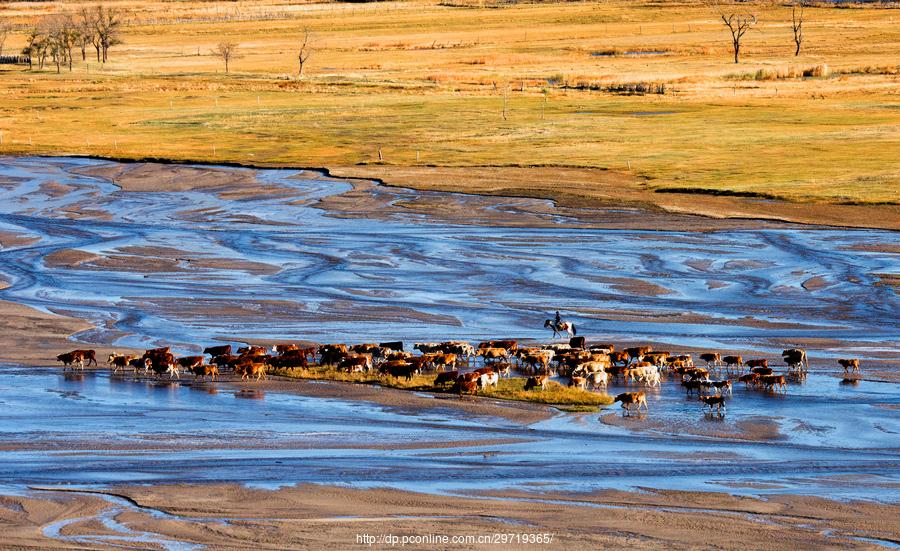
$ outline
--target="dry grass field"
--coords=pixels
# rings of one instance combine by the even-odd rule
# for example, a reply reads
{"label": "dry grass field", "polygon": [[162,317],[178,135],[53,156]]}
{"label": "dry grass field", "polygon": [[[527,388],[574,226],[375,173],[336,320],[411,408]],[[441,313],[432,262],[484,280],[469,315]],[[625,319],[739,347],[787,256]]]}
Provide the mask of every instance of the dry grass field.
{"label": "dry grass field", "polygon": [[[617,187],[664,200],[664,191],[708,191],[806,202],[881,205],[895,216],[900,196],[900,15],[896,4],[807,6],[804,46],[800,56],[794,58],[789,5],[744,3],[761,21],[745,36],[741,64],[732,63],[728,33],[712,8],[696,2],[620,1],[519,4],[408,2],[298,4],[269,0],[242,3],[129,1],[106,3],[128,12],[121,45],[112,47],[108,64],[77,60],[73,73],[0,66],[0,154],[75,154],[274,165],[342,167],[356,175],[383,174],[390,183],[391,166],[408,170],[404,185],[496,193],[484,178],[457,185],[442,181],[441,167],[593,167],[608,199]],[[16,27],[4,51],[21,50],[25,29],[43,14],[82,6],[75,2],[15,2],[1,5],[0,18]],[[534,174],[527,194],[550,197],[566,193],[566,182]],[[313,33],[313,53],[301,78],[297,78],[297,49],[305,27]],[[229,75],[212,51],[222,39],[239,43]],[[623,94],[623,86],[650,85],[651,94]],[[824,76],[801,76],[804,70]]]}

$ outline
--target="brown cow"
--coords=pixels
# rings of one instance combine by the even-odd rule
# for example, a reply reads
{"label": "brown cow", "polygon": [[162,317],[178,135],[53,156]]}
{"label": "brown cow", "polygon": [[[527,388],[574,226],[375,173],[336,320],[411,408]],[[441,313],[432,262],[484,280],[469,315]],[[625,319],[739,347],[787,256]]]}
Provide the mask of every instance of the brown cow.
{"label": "brown cow", "polygon": [[265,346],[250,345],[252,346],[238,348],[237,352],[239,355],[256,357],[257,356],[263,356],[268,354],[268,350]]}
{"label": "brown cow", "polygon": [[339,370],[344,369],[351,373],[368,371],[371,367],[371,359],[369,356],[361,355],[359,356],[349,356],[340,361],[337,367]]}
{"label": "brown cow", "polygon": [[743,360],[742,356],[725,356],[722,360],[728,370],[734,367],[739,368],[743,366]]}
{"label": "brown cow", "polygon": [[203,364],[206,356],[185,356],[187,357],[177,358],[177,364],[181,367],[190,371],[195,367],[199,366]]}
{"label": "brown cow", "polygon": [[453,390],[461,396],[464,394],[474,395],[477,393],[478,385],[478,379],[468,379],[462,376],[461,375],[454,385]]}
{"label": "brown cow", "polygon": [[491,340],[479,343],[477,349],[492,348],[502,348],[506,350],[514,351],[518,349],[518,344],[516,340]]}
{"label": "brown cow", "polygon": [[477,355],[482,356],[486,362],[490,361],[496,361],[501,360],[508,361],[509,353],[506,348],[492,347],[478,349]]}
{"label": "brown cow", "polygon": [[639,414],[642,404],[648,413],[649,411],[645,393],[642,390],[637,392],[628,392],[617,395],[613,402],[621,402],[621,406],[623,410],[623,416],[632,412],[632,407],[635,406]]}
{"label": "brown cow", "polygon": [[525,383],[524,390],[527,391],[540,387],[541,391],[545,390],[549,381],[549,375],[540,375],[538,376],[529,377]]}
{"label": "brown cow", "polygon": [[455,368],[457,363],[457,355],[452,353],[438,353],[431,357],[429,362],[435,369],[440,370],[447,368]]}
{"label": "brown cow", "polygon": [[455,383],[459,376],[459,371],[451,371],[438,373],[434,381],[434,386],[441,386],[447,383]]}
{"label": "brown cow", "polygon": [[589,350],[593,353],[599,353],[610,354],[615,351],[615,344],[604,343],[600,344],[590,345]]}
{"label": "brown cow", "polygon": [[318,351],[321,357],[320,362],[323,365],[334,365],[340,362],[348,353],[348,347],[344,344],[326,344],[324,345],[320,345]]}
{"label": "brown cow", "polygon": [[769,367],[755,367],[751,369],[751,373],[754,373],[760,375],[760,376],[769,375],[773,374],[773,369]]}
{"label": "brown cow", "polygon": [[721,362],[720,353],[702,353],[699,357],[701,360],[707,363],[707,367],[713,367],[719,365]]}
{"label": "brown cow", "polygon": [[690,379],[692,380],[682,381],[681,385],[686,389],[687,395],[692,395],[694,391],[698,391],[698,395],[703,382],[702,380],[696,379]]}
{"label": "brown cow", "polygon": [[838,362],[843,368],[845,373],[849,373],[852,369],[853,372],[860,372],[860,360],[856,358],[851,359],[839,359]]}
{"label": "brown cow", "polygon": [[203,352],[205,355],[207,354],[214,357],[225,355],[231,355],[232,351],[232,345],[222,345],[216,346],[206,347]]}
{"label": "brown cow", "polygon": [[586,389],[587,378],[582,376],[572,376],[569,383],[569,387],[573,387],[582,389]]}
{"label": "brown cow", "polygon": [[298,350],[299,351],[290,351],[283,355],[270,359],[268,364],[278,368],[307,368],[309,364],[308,363],[307,356]]}
{"label": "brown cow", "polygon": [[639,347],[630,347],[625,349],[624,352],[628,355],[629,363],[642,360],[644,355],[652,352],[652,346],[641,346]]}
{"label": "brown cow", "polygon": [[116,353],[111,353],[108,358],[108,363],[110,367],[113,367],[113,373],[123,370],[131,365],[132,360],[140,358],[139,356],[118,354]]}
{"label": "brown cow", "polygon": [[629,356],[626,351],[621,351],[617,352],[613,351],[609,353],[610,361],[614,364],[618,364],[627,365],[629,360]]}
{"label": "brown cow", "polygon": [[765,368],[769,367],[767,359],[752,359],[745,362],[745,365],[750,368],[761,367]]}
{"label": "brown cow", "polygon": [[97,365],[96,354],[95,350],[89,349],[79,349],[71,352],[74,353],[81,353],[86,363],[85,365],[89,366],[92,364],[96,366]]}
{"label": "brown cow", "polygon": [[277,344],[273,345],[271,349],[272,353],[280,355],[284,355],[286,352],[299,350],[298,345],[291,343],[284,343],[282,344]]}

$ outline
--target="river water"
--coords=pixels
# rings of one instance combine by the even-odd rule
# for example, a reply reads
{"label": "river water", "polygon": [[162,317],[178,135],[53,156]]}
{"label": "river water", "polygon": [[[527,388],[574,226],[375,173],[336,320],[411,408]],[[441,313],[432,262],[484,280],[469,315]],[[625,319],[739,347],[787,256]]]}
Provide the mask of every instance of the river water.
{"label": "river water", "polygon": [[[228,187],[171,193],[124,192],[107,180],[83,173],[107,162],[81,159],[5,158],[0,159],[0,231],[32,238],[0,251],[0,274],[8,283],[0,298],[91,320],[99,328],[76,336],[82,341],[139,347],[166,343],[186,352],[213,342],[255,338],[343,342],[504,337],[548,339],[540,323],[557,307],[591,339],[668,342],[690,347],[754,349],[769,354],[788,344],[821,343],[813,355],[819,360],[852,351],[872,361],[898,358],[898,297],[877,275],[900,272],[899,256],[882,250],[898,240],[890,231],[784,227],[693,232],[601,229],[552,213],[541,227],[480,223],[448,223],[386,207],[424,196],[484,212],[504,212],[509,200],[379,189],[385,211],[350,216],[321,209],[320,199],[351,190],[349,183],[286,170],[253,170],[256,181],[281,191],[233,198]],[[726,420],[708,417],[670,381],[651,393],[648,421],[619,422],[615,413],[558,416],[526,428],[498,418],[467,418],[445,407],[415,414],[369,404],[273,393],[231,391],[214,385],[159,384],[100,373],[64,376],[56,369],[9,365],[1,367],[0,483],[101,485],[120,482],[233,481],[269,487],[308,481],[442,492],[504,488],[582,490],[647,486],[757,494],[779,492],[897,501],[900,496],[900,395],[895,384],[865,381],[845,386],[818,370],[783,396],[735,389]],[[748,440],[741,431],[750,425],[768,427],[769,436]],[[482,440],[484,445],[446,446],[461,440]],[[59,256],[73,248],[87,255]]]}

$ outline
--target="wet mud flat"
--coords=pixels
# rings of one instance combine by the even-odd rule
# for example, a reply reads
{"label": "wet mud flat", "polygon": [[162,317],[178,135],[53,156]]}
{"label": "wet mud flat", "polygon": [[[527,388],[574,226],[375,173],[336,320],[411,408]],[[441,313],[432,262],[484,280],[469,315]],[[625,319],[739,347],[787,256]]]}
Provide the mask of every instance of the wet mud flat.
{"label": "wet mud flat", "polygon": [[[384,389],[277,380],[253,385],[155,382],[97,372],[69,375],[17,357],[3,368],[0,401],[10,414],[0,419],[0,483],[11,500],[37,499],[46,514],[27,536],[56,545],[113,546],[116,533],[140,548],[149,533],[159,547],[236,545],[210,533],[212,503],[190,530],[183,527],[188,511],[174,520],[96,495],[41,493],[38,487],[117,492],[166,507],[181,507],[187,496],[222,488],[217,504],[230,527],[251,516],[265,521],[227,537],[264,541],[262,534],[279,533],[278,546],[300,545],[292,537],[313,537],[328,522],[349,530],[339,515],[282,517],[284,510],[240,511],[226,507],[251,490],[296,504],[332,492],[384,506],[383,524],[450,528],[452,519],[398,519],[396,503],[426,505],[436,496],[452,505],[476,497],[483,507],[559,508],[559,530],[569,530],[572,546],[587,548],[659,538],[659,546],[688,546],[687,533],[668,533],[672,518],[658,500],[644,503],[661,522],[637,537],[609,527],[590,536],[598,514],[586,504],[559,503],[617,491],[679,491],[689,503],[701,505],[707,492],[735,494],[757,505],[811,495],[823,500],[808,527],[795,518],[781,543],[808,547],[888,545],[898,532],[889,523],[846,533],[837,511],[890,519],[900,485],[900,404],[896,384],[866,380],[843,386],[835,376],[835,357],[857,356],[885,382],[898,372],[897,291],[882,281],[899,272],[895,233],[873,230],[840,230],[754,222],[708,222],[700,229],[675,216],[674,230],[636,210],[600,212],[555,208],[550,202],[419,192],[330,179],[310,172],[126,165],[81,159],[3,159],[0,163],[0,277],[5,282],[0,297],[21,322],[4,335],[4,350],[43,359],[82,342],[103,350],[171,344],[182,354],[214,342],[314,340],[324,342],[515,338],[547,341],[541,326],[548,309],[561,309],[591,341],[671,343],[685,350],[737,350],[774,358],[782,347],[809,347],[814,371],[804,384],[792,384],[784,397],[736,388],[725,418],[709,417],[670,380],[649,393],[651,415],[628,420],[615,408],[598,414],[561,414],[551,409],[506,416],[489,407],[462,409],[445,400]],[[465,517],[467,525],[503,526],[509,520]],[[623,221],[647,220],[647,227],[618,230],[608,226]],[[747,536],[773,520],[764,517],[747,524]],[[634,503],[618,521],[634,526]],[[522,514],[515,521],[541,526],[542,519]],[[35,319],[45,325],[39,337],[27,333]],[[730,525],[726,518],[705,526],[712,530]]]}
{"label": "wet mud flat", "polygon": [[[26,501],[16,526],[34,526],[30,536],[48,544],[140,547],[152,542],[168,549],[239,544],[243,540],[300,548],[328,534],[334,548],[346,548],[364,528],[409,533],[475,533],[481,530],[556,530],[562,542],[576,548],[630,541],[636,533],[658,541],[657,546],[692,547],[692,531],[706,526],[723,532],[713,538],[726,548],[766,548],[773,540],[807,546],[866,548],[862,538],[890,541],[897,538],[897,497],[900,490],[900,401],[894,384],[861,382],[855,387],[842,387],[829,377],[812,375],[805,386],[793,386],[785,397],[736,390],[726,419],[704,416],[696,400],[684,398],[669,380],[651,399],[651,414],[643,419],[621,418],[616,408],[596,414],[554,414],[526,423],[503,417],[464,413],[438,399],[431,407],[406,403],[403,391],[384,389],[380,399],[335,399],[326,387],[317,393],[278,380],[259,383],[167,383],[96,371],[71,375],[52,368],[1,366],[0,402],[8,413],[0,418],[0,492],[8,506]],[[766,432],[746,427],[766,424]]]}

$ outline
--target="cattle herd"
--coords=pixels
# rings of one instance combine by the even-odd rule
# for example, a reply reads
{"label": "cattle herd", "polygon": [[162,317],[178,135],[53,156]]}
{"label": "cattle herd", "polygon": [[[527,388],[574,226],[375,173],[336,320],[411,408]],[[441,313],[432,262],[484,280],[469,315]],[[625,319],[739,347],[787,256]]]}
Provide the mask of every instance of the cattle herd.
{"label": "cattle herd", "polygon": [[[233,351],[232,345],[206,347],[202,355],[176,357],[168,347],[150,349],[139,355],[110,354],[107,365],[115,372],[131,369],[135,374],[176,379],[184,372],[192,374],[196,380],[216,380],[221,372],[231,372],[246,381],[265,379],[269,370],[275,368],[306,368],[317,365],[353,373],[377,372],[383,376],[410,379],[429,370],[435,374],[434,386],[470,395],[498,385],[501,377],[510,377],[513,370],[525,377],[525,392],[541,392],[554,376],[564,379],[570,387],[604,389],[612,382],[657,388],[664,376],[675,377],[689,397],[694,396],[710,411],[724,416],[726,395],[730,395],[735,382],[767,392],[786,392],[788,379],[805,378],[809,365],[805,349],[788,349],[781,352],[786,370],[776,374],[767,359],[745,359],[740,356],[708,352],[700,354],[696,364],[691,355],[655,350],[649,346],[628,347],[618,351],[614,344],[588,344],[584,337],[572,337],[567,344],[552,344],[530,347],[520,346],[516,340],[491,340],[474,345],[460,341],[415,343],[411,353],[400,341],[351,345],[341,344],[324,344],[316,346],[299,346],[295,344],[277,344],[270,349],[262,346],[246,346]],[[648,410],[645,391],[637,389],[616,395],[615,402],[621,402],[624,415]],[[57,356],[67,370],[97,364],[95,350],[74,350]],[[859,372],[859,359],[839,359],[845,373]]]}

